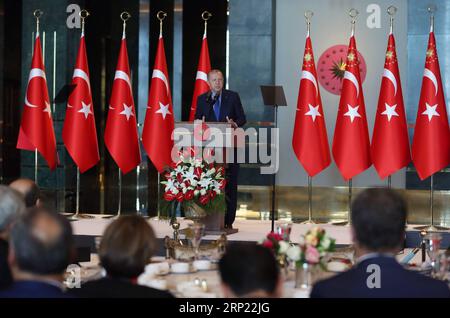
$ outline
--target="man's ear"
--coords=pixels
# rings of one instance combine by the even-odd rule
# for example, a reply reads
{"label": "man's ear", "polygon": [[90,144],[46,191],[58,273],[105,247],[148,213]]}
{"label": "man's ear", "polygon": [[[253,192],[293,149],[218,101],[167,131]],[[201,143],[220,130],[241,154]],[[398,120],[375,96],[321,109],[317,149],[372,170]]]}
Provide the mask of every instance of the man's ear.
{"label": "man's ear", "polygon": [[38,198],[36,201],[36,207],[41,207],[41,200]]}

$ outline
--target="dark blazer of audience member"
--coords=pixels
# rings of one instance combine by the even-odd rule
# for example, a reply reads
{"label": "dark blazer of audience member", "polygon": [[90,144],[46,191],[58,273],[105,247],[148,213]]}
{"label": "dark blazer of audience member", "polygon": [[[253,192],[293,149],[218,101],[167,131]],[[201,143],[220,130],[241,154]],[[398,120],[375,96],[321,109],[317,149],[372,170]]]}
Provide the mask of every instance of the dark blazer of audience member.
{"label": "dark blazer of audience member", "polygon": [[9,241],[10,231],[14,223],[25,211],[25,207],[21,195],[16,191],[4,185],[0,185],[0,289],[3,289],[9,286],[12,282],[12,277],[8,262]]}
{"label": "dark blazer of audience member", "polygon": [[422,274],[408,270],[398,263],[395,256],[402,248],[404,244],[407,210],[406,203],[400,195],[391,190],[378,188],[380,189],[366,189],[353,201],[351,218],[353,238],[356,256],[358,257],[356,266],[348,271],[317,283],[313,288],[311,294],[311,298],[429,298],[450,298],[450,290],[446,283],[428,277]]}
{"label": "dark blazer of audience member", "polygon": [[112,222],[106,229],[103,235],[99,248],[99,256],[101,264],[105,270],[107,276],[98,280],[88,282],[82,285],[80,289],[73,289],[72,291],[76,296],[86,298],[172,298],[173,296],[167,292],[137,284],[137,278],[145,269],[156,248],[157,240],[151,227],[142,217],[134,215],[123,216]]}
{"label": "dark blazer of audience member", "polygon": [[27,208],[38,206],[40,202],[40,192],[39,188],[36,183],[32,180],[23,178],[21,178],[11,182],[9,186],[23,195],[25,202]]}
{"label": "dark blazer of audience member", "polygon": [[226,252],[219,262],[219,267],[222,291],[225,298],[277,298],[282,297],[283,291],[282,280],[276,260],[272,252],[263,246],[252,243],[234,243],[228,247]]}
{"label": "dark blazer of audience member", "polygon": [[70,223],[63,216],[42,208],[35,208],[26,212],[14,225],[11,231],[9,258],[9,263],[12,273],[15,282],[7,289],[0,292],[0,297],[17,298],[63,298],[69,296],[64,293],[63,276],[67,267],[73,258],[74,252],[72,231]]}

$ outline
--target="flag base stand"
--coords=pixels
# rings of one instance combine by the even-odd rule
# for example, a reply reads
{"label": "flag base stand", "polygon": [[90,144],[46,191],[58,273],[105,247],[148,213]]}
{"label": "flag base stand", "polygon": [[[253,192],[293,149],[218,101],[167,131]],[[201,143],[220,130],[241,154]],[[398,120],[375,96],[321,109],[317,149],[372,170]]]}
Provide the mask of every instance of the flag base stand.
{"label": "flag base stand", "polygon": [[76,213],[67,217],[68,220],[71,221],[76,221],[82,219],[91,219],[95,218],[95,216],[81,213]]}
{"label": "flag base stand", "polygon": [[118,170],[118,183],[119,195],[118,200],[119,198],[118,206],[118,210],[116,215],[109,215],[102,217],[105,219],[116,219],[120,217],[121,215],[121,207],[122,189],[122,175],[120,167]]}
{"label": "flag base stand", "polygon": [[345,226],[349,224],[349,222],[344,220],[340,221],[331,221],[330,224],[338,226]]}

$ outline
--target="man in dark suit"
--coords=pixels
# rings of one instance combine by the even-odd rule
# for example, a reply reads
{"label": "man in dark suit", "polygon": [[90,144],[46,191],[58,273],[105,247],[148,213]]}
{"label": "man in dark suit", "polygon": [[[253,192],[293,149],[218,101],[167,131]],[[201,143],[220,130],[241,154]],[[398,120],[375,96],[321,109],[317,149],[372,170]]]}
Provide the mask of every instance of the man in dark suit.
{"label": "man in dark suit", "polygon": [[421,298],[425,297],[440,298],[450,298],[450,289],[445,283],[406,269],[396,261],[395,255],[402,247],[404,242],[407,211],[406,204],[402,197],[392,190],[378,188],[380,189],[368,189],[362,192],[355,200],[352,205],[352,213],[351,217],[353,238],[357,263],[352,269],[328,279],[321,281],[314,285],[311,294],[311,298]]}
{"label": "man in dark suit", "polygon": [[62,298],[69,297],[64,292],[63,279],[63,275],[74,253],[72,231],[71,226],[67,219],[60,215],[42,208],[35,208],[26,212],[14,225],[11,231],[10,240],[9,263],[13,277],[14,283],[8,288],[0,292],[0,298]]}
{"label": "man in dark suit", "polygon": [[[208,81],[211,91],[199,96],[197,100],[197,104],[195,118],[201,120],[209,122],[229,122],[233,128],[242,127],[246,122],[246,118],[239,95],[233,91],[223,89],[224,83],[224,78],[221,70],[213,69],[208,73]],[[227,165],[226,174],[227,183],[225,189],[227,210],[225,216],[225,228],[231,228],[235,219],[237,204],[237,189],[239,166],[236,159],[237,157],[235,152],[234,162]]]}

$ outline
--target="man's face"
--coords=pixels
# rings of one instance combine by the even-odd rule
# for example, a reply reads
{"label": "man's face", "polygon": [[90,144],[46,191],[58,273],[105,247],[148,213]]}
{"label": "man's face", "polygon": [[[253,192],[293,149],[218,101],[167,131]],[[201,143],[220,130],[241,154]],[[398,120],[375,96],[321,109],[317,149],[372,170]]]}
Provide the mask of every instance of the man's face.
{"label": "man's face", "polygon": [[220,93],[223,88],[224,81],[223,76],[221,72],[215,72],[210,74],[209,75],[208,82],[210,86],[211,89],[215,94]]}

